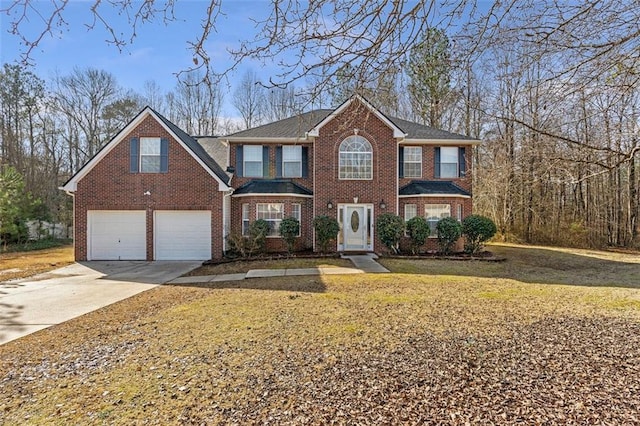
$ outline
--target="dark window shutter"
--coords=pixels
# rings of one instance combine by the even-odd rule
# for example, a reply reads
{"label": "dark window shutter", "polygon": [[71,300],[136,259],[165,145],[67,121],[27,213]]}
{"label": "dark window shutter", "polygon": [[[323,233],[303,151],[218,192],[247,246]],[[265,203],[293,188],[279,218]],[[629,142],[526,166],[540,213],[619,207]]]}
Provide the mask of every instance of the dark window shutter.
{"label": "dark window shutter", "polygon": [[283,176],[283,169],[282,171],[283,163],[283,150],[282,146],[278,146],[277,148],[276,146],[276,177],[280,178],[281,177]]}
{"label": "dark window shutter", "polygon": [[243,147],[242,145],[238,145],[237,147],[236,145],[236,165],[235,172],[236,176],[241,177],[243,176]]}
{"label": "dark window shutter", "polygon": [[160,164],[160,173],[164,173],[168,172],[168,142],[169,142],[167,138],[162,138],[161,141],[161,146],[160,153],[161,151]]}
{"label": "dark window shutter", "polygon": [[263,146],[263,177],[268,178],[269,176],[269,147],[267,146]]}
{"label": "dark window shutter", "polygon": [[435,147],[434,150],[434,177],[439,179],[441,175],[440,168],[441,159],[440,158],[440,147]]}
{"label": "dark window shutter", "polygon": [[134,137],[130,141],[130,172],[135,173],[139,172],[139,139]]}
{"label": "dark window shutter", "polygon": [[400,146],[399,149],[398,159],[399,165],[399,177],[402,178],[404,177],[404,147]]}
{"label": "dark window shutter", "polygon": [[465,147],[460,147],[459,150],[458,166],[459,168],[459,177],[465,177],[466,171]]}
{"label": "dark window shutter", "polygon": [[308,177],[308,147],[304,146],[302,148],[302,177],[304,178]]}

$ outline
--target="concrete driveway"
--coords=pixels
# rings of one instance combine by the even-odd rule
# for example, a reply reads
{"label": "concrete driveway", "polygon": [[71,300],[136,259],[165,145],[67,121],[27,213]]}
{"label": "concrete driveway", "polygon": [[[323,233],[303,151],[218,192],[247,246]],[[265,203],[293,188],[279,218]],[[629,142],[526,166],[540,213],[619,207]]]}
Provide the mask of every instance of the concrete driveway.
{"label": "concrete driveway", "polygon": [[172,280],[201,265],[201,262],[167,261],[148,262],[140,261],[99,261],[78,263],[27,279],[4,282],[0,282],[0,345],[7,342],[79,316],[124,299]]}

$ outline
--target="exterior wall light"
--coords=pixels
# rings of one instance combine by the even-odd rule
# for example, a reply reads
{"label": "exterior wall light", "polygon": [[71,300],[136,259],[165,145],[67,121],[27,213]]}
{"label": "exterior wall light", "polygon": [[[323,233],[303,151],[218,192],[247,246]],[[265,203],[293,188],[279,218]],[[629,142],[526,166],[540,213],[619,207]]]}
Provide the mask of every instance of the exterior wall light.
{"label": "exterior wall light", "polygon": [[327,204],[327,209],[333,209],[333,205],[332,201],[328,201]]}
{"label": "exterior wall light", "polygon": [[382,199],[379,204],[379,207],[384,210],[387,207],[385,201]]}

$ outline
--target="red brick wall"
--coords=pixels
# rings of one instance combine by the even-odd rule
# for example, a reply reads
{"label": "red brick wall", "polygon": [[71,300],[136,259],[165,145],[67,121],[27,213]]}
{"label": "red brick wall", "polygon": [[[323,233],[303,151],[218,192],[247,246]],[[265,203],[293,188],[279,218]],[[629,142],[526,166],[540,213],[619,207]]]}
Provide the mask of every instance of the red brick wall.
{"label": "red brick wall", "polygon": [[[354,197],[358,197],[358,203],[374,205],[374,235],[375,233],[375,218],[382,213],[396,213],[396,196],[398,187],[397,154],[397,142],[393,137],[393,131],[373,113],[359,102],[352,102],[341,114],[321,128],[314,147],[315,183],[314,192],[316,203],[315,215],[337,216],[337,204],[354,202]],[[339,180],[338,175],[338,156],[340,143],[347,137],[355,134],[354,129],[358,129],[358,134],[370,141],[373,151],[373,180]],[[379,251],[383,249],[382,242],[375,236],[374,250]],[[384,211],[378,206],[383,199],[387,207]],[[327,209],[328,200],[335,206],[332,210]]]}
{"label": "red brick wall", "polygon": [[[406,197],[400,198],[400,216],[404,219],[404,206],[407,204],[415,204],[418,216],[425,217],[425,204],[447,204],[451,205],[451,216],[457,219],[458,205],[462,205],[462,219],[472,214],[472,199],[468,198],[454,198],[444,197],[440,198],[434,197]],[[429,238],[425,244],[424,249],[428,251],[434,251],[438,250],[437,238]],[[408,252],[410,248],[410,243],[408,238],[403,238],[401,249]],[[460,239],[455,249],[458,250],[463,250],[463,240]]]}
{"label": "red brick wall", "polygon": [[[87,210],[147,210],[147,260],[153,260],[153,210],[211,210],[212,242],[212,257],[217,258],[222,257],[223,243],[222,238],[223,221],[223,193],[218,190],[218,181],[213,177],[153,118],[147,117],[80,180],[75,195],[75,260],[87,260]],[[160,137],[169,139],[168,166],[168,173],[130,173],[129,165],[130,147],[129,142],[132,137]],[[149,196],[142,195],[147,191],[151,192]]]}
{"label": "red brick wall", "polygon": [[[434,169],[435,164],[434,160],[435,152],[435,146],[427,145],[422,145],[422,177],[418,178],[399,178],[399,189],[410,183],[413,180],[432,180],[451,181],[467,191],[471,192],[472,188],[472,158],[473,146],[469,145],[465,146],[465,162],[466,170],[465,177],[453,179],[436,179]],[[412,145],[404,145],[408,147]]]}
{"label": "red brick wall", "polygon": [[[269,146],[269,177],[246,177],[234,175],[232,181],[232,185],[234,188],[238,188],[249,181],[263,179],[277,179],[276,160],[276,148],[284,145],[280,143],[266,143],[261,146]],[[310,143],[305,143],[301,144],[296,144],[308,148],[308,173],[306,178],[278,178],[290,180],[308,189],[312,189],[313,183],[312,177],[313,157],[313,145]],[[230,143],[229,165],[236,167],[236,147],[239,145],[260,145],[262,144],[256,143],[247,144],[236,142]]]}
{"label": "red brick wall", "polygon": [[[234,232],[241,233],[242,229],[242,204],[249,204],[250,222],[256,221],[256,204],[261,203],[284,203],[284,217],[291,216],[292,209],[291,204],[301,204],[301,223],[300,236],[297,240],[295,246],[295,250],[304,250],[313,248],[313,199],[306,197],[285,197],[244,196],[240,197],[232,197],[231,220],[231,228]],[[268,237],[266,243],[266,250],[272,252],[281,252],[286,251],[286,245],[283,239],[279,237]]]}

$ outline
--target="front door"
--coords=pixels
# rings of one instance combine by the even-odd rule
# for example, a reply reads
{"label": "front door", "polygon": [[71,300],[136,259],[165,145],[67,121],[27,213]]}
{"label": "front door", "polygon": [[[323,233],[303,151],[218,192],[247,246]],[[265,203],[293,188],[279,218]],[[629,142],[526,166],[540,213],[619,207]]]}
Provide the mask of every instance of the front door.
{"label": "front door", "polygon": [[367,251],[372,250],[371,231],[371,218],[372,206],[365,204],[345,204],[339,206],[339,213],[338,217],[341,227],[341,234],[339,238],[338,250],[343,251]]}

